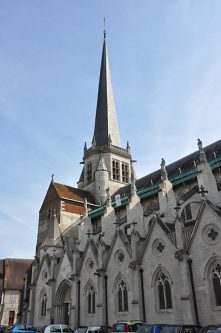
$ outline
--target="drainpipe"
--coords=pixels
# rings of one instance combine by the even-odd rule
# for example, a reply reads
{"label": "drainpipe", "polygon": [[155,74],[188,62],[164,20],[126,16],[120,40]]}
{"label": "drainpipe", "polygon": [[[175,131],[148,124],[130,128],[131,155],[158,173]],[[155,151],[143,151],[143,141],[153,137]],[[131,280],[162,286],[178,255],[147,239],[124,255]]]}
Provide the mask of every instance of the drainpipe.
{"label": "drainpipe", "polygon": [[81,281],[79,280],[77,281],[78,289],[78,308],[77,323],[77,327],[80,327],[80,285]]}
{"label": "drainpipe", "polygon": [[194,282],[193,278],[192,265],[192,260],[190,257],[187,261],[189,269],[191,285],[193,301],[195,313],[196,323],[198,325],[200,325],[199,321],[198,310],[196,298]]}
{"label": "drainpipe", "polygon": [[144,322],[146,322],[146,317],[145,304],[144,291],[143,276],[143,268],[140,268],[139,270],[140,274],[141,288],[142,305],[143,319]]}
{"label": "drainpipe", "polygon": [[108,278],[107,274],[104,275],[105,287],[105,307],[106,323],[107,328],[108,326],[108,302],[107,287],[107,282]]}

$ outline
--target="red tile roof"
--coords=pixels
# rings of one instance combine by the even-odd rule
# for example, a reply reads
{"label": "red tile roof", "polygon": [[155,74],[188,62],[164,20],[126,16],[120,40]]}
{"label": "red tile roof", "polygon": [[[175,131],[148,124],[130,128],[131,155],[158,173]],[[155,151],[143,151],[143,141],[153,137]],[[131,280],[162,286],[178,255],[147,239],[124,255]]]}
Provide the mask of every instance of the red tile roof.
{"label": "red tile roof", "polygon": [[32,260],[28,259],[22,259],[6,258],[5,261],[5,268],[4,285],[4,289],[8,289],[15,290],[21,289],[23,287],[24,283],[25,274],[32,262]]}
{"label": "red tile roof", "polygon": [[54,183],[54,185],[60,198],[66,199],[83,202],[85,197],[87,198],[88,204],[96,204],[94,199],[92,195],[87,191],[78,189],[76,188],[61,184],[57,183]]}

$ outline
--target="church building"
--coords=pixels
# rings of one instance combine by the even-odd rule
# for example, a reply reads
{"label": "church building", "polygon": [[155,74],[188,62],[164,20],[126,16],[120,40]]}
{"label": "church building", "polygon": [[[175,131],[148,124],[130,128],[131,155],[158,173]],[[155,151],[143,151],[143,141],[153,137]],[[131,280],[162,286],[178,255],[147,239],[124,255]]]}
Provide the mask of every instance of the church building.
{"label": "church building", "polygon": [[202,325],[220,323],[221,313],[221,140],[204,147],[199,138],[195,151],[167,166],[164,158],[159,163],[159,169],[137,180],[129,144],[122,148],[112,87],[105,33],[104,35],[95,123],[91,146],[84,145],[82,164],[83,168],[76,187],[57,183],[52,179],[39,212],[39,217],[36,254],[32,267],[31,283],[25,286],[30,289],[28,302],[23,309],[22,320],[37,325],[47,325],[51,323],[64,323],[74,328],[84,325],[111,325],[118,320],[128,320],[139,319],[149,323],[192,324]]}

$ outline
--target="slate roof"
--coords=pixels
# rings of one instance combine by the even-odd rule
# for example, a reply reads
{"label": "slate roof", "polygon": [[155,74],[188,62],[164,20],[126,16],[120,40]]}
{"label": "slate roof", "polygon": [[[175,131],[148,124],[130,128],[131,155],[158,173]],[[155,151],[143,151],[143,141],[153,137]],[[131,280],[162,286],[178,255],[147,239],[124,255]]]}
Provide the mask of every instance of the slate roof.
{"label": "slate roof", "polygon": [[[175,176],[180,174],[179,169],[183,173],[189,171],[187,170],[193,169],[199,160],[199,150],[198,150],[170,164],[166,166],[166,169],[168,174],[168,178],[170,179]],[[141,178],[136,181],[136,186],[138,191],[143,188],[152,185],[159,184],[161,181],[161,170],[159,169]],[[215,160],[215,154],[217,157],[221,157],[221,140],[219,140],[203,148],[207,156],[208,161]],[[119,189],[114,195],[119,194],[122,196],[130,194],[131,190],[131,186],[130,184],[126,186]],[[216,162],[213,167],[216,168]],[[218,161],[217,166],[218,168]]]}
{"label": "slate roof", "polygon": [[56,183],[54,181],[54,185],[60,198],[63,199],[67,199],[75,201],[84,202],[84,199],[86,196],[88,204],[92,204],[94,205],[96,204],[94,199],[90,192],[76,188],[62,184]]}
{"label": "slate roof", "polygon": [[96,114],[94,134],[96,145],[101,146],[108,146],[109,135],[111,138],[112,144],[116,146],[121,147],[120,136],[119,132],[114,99],[113,95],[111,79],[109,65],[107,48],[106,43],[106,38],[104,38],[101,65],[99,83],[98,93]]}
{"label": "slate roof", "polygon": [[[13,290],[18,290],[22,288],[24,284],[24,282],[25,274],[28,269],[32,263],[33,260],[29,259],[22,259],[6,258],[1,266],[3,270],[4,286],[4,290],[8,289]],[[4,270],[3,268],[4,265]]]}

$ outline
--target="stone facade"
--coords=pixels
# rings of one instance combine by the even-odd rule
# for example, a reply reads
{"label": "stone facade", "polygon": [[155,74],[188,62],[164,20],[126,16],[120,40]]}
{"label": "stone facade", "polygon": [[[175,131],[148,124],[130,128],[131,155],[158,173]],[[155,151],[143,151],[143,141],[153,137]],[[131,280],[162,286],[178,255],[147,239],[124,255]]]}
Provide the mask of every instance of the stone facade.
{"label": "stone facade", "polygon": [[[31,266],[32,260],[26,259],[7,258],[0,260],[0,324],[10,326],[18,321],[20,317],[20,311],[19,307],[21,299],[21,290],[24,285],[24,280],[28,270]],[[25,299],[23,297],[23,303],[25,303]]]}
{"label": "stone facade", "polygon": [[[110,121],[103,134],[95,132],[91,148],[84,147],[83,168],[78,184],[78,189],[56,183],[52,180],[40,211],[37,250],[33,266],[29,306],[27,313],[27,320],[35,325],[54,323],[66,323],[75,328],[81,325],[98,324],[111,326],[116,320],[140,319],[151,323],[208,324],[220,322],[221,312],[221,172],[221,140],[203,148],[202,142],[198,139],[198,150],[166,167],[163,159],[159,170],[136,181],[129,144],[124,148],[112,145],[111,135],[114,136],[114,125],[116,114],[112,118],[113,107],[109,107],[108,100],[111,85],[106,48],[106,40],[104,40],[95,129],[103,110],[102,120]],[[113,101],[112,89],[110,101]],[[120,142],[118,133],[116,140]]]}

